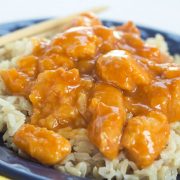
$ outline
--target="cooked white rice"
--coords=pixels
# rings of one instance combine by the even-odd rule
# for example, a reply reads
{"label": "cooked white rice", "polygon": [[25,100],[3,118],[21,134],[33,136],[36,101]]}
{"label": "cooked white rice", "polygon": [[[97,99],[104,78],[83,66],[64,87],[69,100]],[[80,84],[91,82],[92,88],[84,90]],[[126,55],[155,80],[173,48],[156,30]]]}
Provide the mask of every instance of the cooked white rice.
{"label": "cooked white rice", "polygon": [[[104,158],[98,151],[89,141],[87,134],[87,130],[85,129],[72,130],[71,128],[65,128],[60,130],[59,133],[65,137],[69,139],[72,145],[73,152],[66,157],[60,164],[55,165],[55,168],[60,171],[73,175],[83,177],[88,176],[93,177],[99,179],[111,179],[115,178],[121,180],[121,179],[130,180],[146,179],[153,180],[175,180],[179,170],[180,173],[180,122],[176,122],[171,124],[171,128],[170,137],[167,147],[163,150],[158,160],[157,160],[150,166],[144,169],[139,170],[135,164],[127,159],[122,152],[117,159],[110,161]],[[17,96],[6,96],[6,89],[1,79],[0,80],[0,131],[5,131],[3,138],[7,143],[8,146],[15,147],[11,140],[13,135],[18,129],[21,125],[25,123],[31,113],[31,106],[29,102],[23,97]],[[31,53],[32,49],[32,44],[30,40],[24,39],[24,40],[11,43],[0,49],[0,69],[7,69],[11,67],[15,67],[16,63],[20,56],[25,55]],[[156,35],[156,38],[149,38],[146,42],[151,45],[157,46],[163,52],[168,53],[168,48],[167,44],[164,39],[161,35]],[[176,54],[175,61],[180,63],[180,56]]]}

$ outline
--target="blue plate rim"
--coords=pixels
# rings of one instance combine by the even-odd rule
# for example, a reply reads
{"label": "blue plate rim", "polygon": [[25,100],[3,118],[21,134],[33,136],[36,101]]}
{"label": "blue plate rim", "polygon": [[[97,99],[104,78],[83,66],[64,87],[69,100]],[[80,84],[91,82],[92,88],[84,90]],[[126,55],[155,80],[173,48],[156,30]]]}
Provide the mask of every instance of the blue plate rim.
{"label": "blue plate rim", "polygon": [[[13,23],[13,24],[18,23],[18,24],[24,22],[22,23],[32,21],[37,22],[41,22],[47,20],[54,19],[57,17],[44,17],[42,18],[31,18],[27,19],[17,20],[6,22],[0,23],[0,28],[3,25],[9,25]],[[153,30],[153,31],[155,30],[160,33],[162,34],[166,33],[168,34],[172,34],[176,36],[179,36],[180,38],[180,34],[169,31],[163,30],[159,28],[154,28],[150,26],[146,26],[141,24],[142,23],[136,23],[136,22],[134,23],[138,25],[136,26],[144,29]],[[101,20],[104,21],[110,21],[110,22],[123,24],[124,23],[128,21],[117,20],[107,19],[102,18]]]}

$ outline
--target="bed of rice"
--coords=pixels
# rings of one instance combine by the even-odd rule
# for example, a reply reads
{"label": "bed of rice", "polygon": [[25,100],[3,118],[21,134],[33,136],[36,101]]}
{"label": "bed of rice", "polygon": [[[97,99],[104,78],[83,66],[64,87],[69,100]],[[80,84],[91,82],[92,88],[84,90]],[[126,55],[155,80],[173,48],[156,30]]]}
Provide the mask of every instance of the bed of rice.
{"label": "bed of rice", "polygon": [[[135,164],[127,159],[122,152],[117,159],[110,161],[104,158],[93,145],[89,142],[86,129],[79,129],[73,130],[69,128],[60,129],[59,133],[70,140],[73,150],[71,154],[59,164],[55,165],[55,168],[60,171],[73,175],[83,177],[87,176],[92,177],[99,179],[117,179],[136,180],[140,179],[159,180],[175,180],[179,170],[180,173],[180,122],[176,122],[171,124],[171,129],[170,138],[167,146],[162,152],[158,160],[157,160],[150,166],[144,169],[139,170]],[[0,130],[5,132],[3,138],[7,146],[8,146],[16,150],[18,150],[12,142],[12,137],[17,130],[21,125],[25,123],[31,113],[31,105],[24,97],[16,96],[10,96],[6,94],[6,88],[4,85],[2,80],[0,78]],[[31,40],[24,39],[7,45],[3,48],[0,49],[0,69],[5,69],[15,67],[19,57],[31,53],[32,49],[32,45]],[[149,38],[146,42],[149,44],[154,45],[158,47],[164,52],[168,53],[168,47],[164,39],[161,35],[156,35],[156,38]],[[175,54],[174,58],[177,63],[180,63],[180,56]],[[22,152],[18,151],[21,154],[22,156]]]}

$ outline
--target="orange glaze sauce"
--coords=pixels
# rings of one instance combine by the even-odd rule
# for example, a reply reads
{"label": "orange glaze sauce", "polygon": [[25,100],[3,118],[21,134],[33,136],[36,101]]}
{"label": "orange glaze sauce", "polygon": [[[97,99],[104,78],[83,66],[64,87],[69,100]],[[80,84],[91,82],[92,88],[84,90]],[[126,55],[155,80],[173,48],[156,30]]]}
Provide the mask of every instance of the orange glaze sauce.
{"label": "orange glaze sauce", "polygon": [[[90,141],[94,144],[105,157],[109,159],[113,159],[117,157],[120,151],[124,151],[128,158],[136,163],[139,168],[143,168],[150,165],[154,160],[158,158],[161,152],[166,145],[168,140],[170,131],[168,123],[180,120],[180,67],[171,62],[171,57],[161,52],[155,47],[148,46],[140,37],[140,32],[131,21],[124,25],[114,28],[110,28],[104,27],[98,19],[92,13],[84,13],[76,18],[68,29],[62,33],[57,34],[53,39],[49,41],[34,39],[34,50],[32,54],[21,58],[17,64],[17,68],[1,71],[1,76],[5,83],[9,94],[23,95],[32,102],[33,112],[28,125],[24,126],[18,130],[14,137],[14,143],[25,152],[42,163],[51,165],[60,161],[70,153],[70,146],[67,140],[62,137],[57,135],[58,130],[65,127],[76,128],[87,128]],[[50,158],[45,152],[53,153]]]}

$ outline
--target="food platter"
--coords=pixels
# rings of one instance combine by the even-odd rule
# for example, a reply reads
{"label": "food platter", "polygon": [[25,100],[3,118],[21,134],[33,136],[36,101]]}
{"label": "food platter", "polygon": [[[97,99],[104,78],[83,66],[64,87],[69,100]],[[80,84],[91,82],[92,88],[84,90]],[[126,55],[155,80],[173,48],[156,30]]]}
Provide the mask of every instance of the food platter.
{"label": "food platter", "polygon": [[[60,173],[55,170],[48,167],[43,166],[35,162],[31,162],[21,158],[17,156],[17,154],[8,149],[4,146],[2,141],[1,140],[0,151],[0,170],[1,174],[5,175],[14,179],[20,179],[24,178],[29,179],[63,179],[81,179],[83,178],[74,177]],[[155,36],[158,33],[163,35],[169,46],[169,49],[171,54],[175,54],[180,52],[180,36],[170,33],[141,26],[137,26],[141,29],[142,36],[144,39]],[[43,18],[45,19],[39,19],[20,21],[9,23],[4,24],[0,25],[0,35],[8,34],[9,33],[27,26],[46,20],[48,18]],[[108,27],[112,26],[116,26],[122,24],[122,22],[113,21],[107,20],[103,20],[104,25],[108,26]]]}

